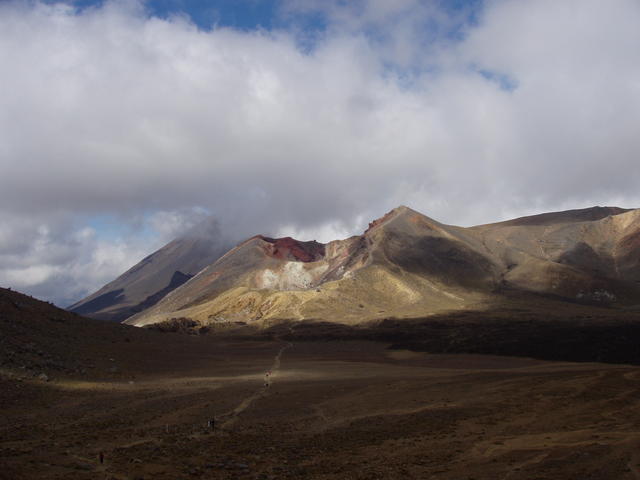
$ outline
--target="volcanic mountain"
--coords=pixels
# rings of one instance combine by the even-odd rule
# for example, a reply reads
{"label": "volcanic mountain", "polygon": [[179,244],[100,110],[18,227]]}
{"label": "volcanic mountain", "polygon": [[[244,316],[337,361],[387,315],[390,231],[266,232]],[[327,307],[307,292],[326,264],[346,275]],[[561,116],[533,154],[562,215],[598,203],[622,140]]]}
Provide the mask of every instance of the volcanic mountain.
{"label": "volcanic mountain", "polygon": [[228,250],[230,245],[221,238],[220,232],[209,223],[198,226],[182,237],[174,240],[145,258],[120,276],[91,295],[69,307],[73,312],[93,318],[105,320],[121,321],[154,305],[168,293],[181,285],[202,269],[216,260]]}
{"label": "volcanic mountain", "polygon": [[175,318],[187,318],[205,324],[244,322],[265,326],[285,319],[296,320],[308,319],[350,323],[394,317],[410,318],[448,311],[475,309],[499,303],[506,292],[522,292],[542,302],[547,298],[604,305],[627,305],[640,303],[640,210],[627,210],[614,207],[597,207],[525,217],[505,222],[466,228],[442,224],[402,205],[372,223],[362,235],[324,244],[284,238],[253,237],[238,245],[149,308],[128,318],[126,323],[141,326]]}

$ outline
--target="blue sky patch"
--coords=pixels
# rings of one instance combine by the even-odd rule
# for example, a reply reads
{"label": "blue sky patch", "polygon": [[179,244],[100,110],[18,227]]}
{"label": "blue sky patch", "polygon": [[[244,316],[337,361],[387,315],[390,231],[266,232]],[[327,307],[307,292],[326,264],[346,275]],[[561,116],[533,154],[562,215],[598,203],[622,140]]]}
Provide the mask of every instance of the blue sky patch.
{"label": "blue sky patch", "polygon": [[478,73],[484,78],[488,80],[493,83],[497,84],[501,90],[507,91],[511,91],[515,90],[518,86],[518,82],[512,77],[506,74],[498,72],[485,69],[477,69]]}

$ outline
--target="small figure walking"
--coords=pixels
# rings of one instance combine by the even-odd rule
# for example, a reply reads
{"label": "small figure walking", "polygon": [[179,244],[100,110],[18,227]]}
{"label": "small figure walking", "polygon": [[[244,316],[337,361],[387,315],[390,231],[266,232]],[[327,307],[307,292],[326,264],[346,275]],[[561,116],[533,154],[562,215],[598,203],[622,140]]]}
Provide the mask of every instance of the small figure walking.
{"label": "small figure walking", "polygon": [[208,422],[208,426],[213,432],[215,429],[215,417],[212,417]]}
{"label": "small figure walking", "polygon": [[103,464],[104,462],[104,454],[101,450],[99,453],[99,458],[100,464]]}

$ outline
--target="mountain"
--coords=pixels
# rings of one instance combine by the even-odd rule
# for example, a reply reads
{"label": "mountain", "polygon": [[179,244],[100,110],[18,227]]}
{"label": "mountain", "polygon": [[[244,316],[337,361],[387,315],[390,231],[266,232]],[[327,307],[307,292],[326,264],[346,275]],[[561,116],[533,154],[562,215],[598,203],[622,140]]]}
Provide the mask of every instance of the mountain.
{"label": "mountain", "polygon": [[555,296],[569,300],[602,304],[612,303],[627,304],[639,303],[640,257],[640,210],[627,210],[614,207],[594,207],[587,209],[566,211],[521,218],[505,222],[475,227],[468,229],[481,239],[488,255],[501,267],[501,285],[512,288]]}
{"label": "mountain", "polygon": [[290,318],[294,319],[338,317],[345,321],[402,313],[416,314],[425,310],[458,308],[481,298],[484,290],[490,289],[495,275],[490,264],[475,250],[482,245],[469,246],[456,238],[463,230],[440,224],[405,207],[400,207],[373,223],[363,235],[324,244],[298,241],[291,238],[274,239],[260,236],[250,238],[204,269],[153,307],[129,319],[127,323],[141,325],[179,316],[186,316],[202,323]]}
{"label": "mountain", "polygon": [[203,324],[245,322],[266,325],[285,319],[309,319],[349,323],[393,317],[409,318],[449,311],[480,309],[499,303],[505,294],[517,292],[536,295],[536,301],[553,298],[582,303],[628,305],[640,302],[640,210],[601,207],[544,214],[497,223],[466,228],[443,224],[402,205],[372,223],[362,235],[327,243],[303,242],[290,238],[275,239],[257,235],[240,244],[149,308],[129,318],[126,323],[140,326],[175,318],[188,318]]}
{"label": "mountain", "polygon": [[106,320],[121,321],[154,305],[168,293],[183,284],[202,269],[216,260],[228,250],[229,244],[222,238],[218,229],[208,224],[206,229],[202,226],[189,232],[185,236],[172,241],[144,259],[114,280],[86,298],[67,308],[76,313],[97,319]]}

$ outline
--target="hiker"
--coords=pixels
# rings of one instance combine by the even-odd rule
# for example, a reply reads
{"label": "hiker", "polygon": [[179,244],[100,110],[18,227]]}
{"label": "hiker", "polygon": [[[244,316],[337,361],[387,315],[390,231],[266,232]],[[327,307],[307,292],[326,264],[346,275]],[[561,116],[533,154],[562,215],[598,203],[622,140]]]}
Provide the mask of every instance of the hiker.
{"label": "hiker", "polygon": [[100,464],[103,464],[104,462],[104,454],[101,450],[99,453],[99,460]]}
{"label": "hiker", "polygon": [[213,432],[215,429],[215,417],[212,417],[208,422],[208,426]]}

